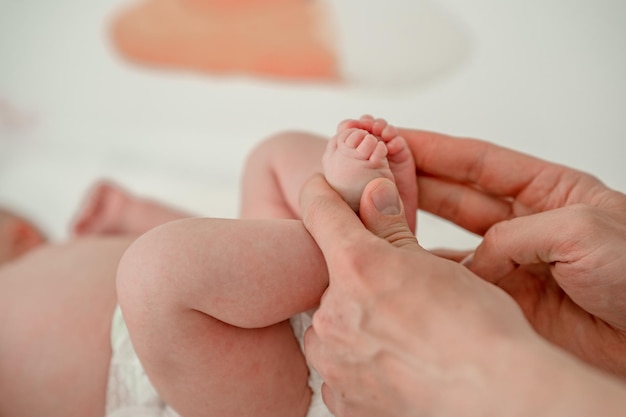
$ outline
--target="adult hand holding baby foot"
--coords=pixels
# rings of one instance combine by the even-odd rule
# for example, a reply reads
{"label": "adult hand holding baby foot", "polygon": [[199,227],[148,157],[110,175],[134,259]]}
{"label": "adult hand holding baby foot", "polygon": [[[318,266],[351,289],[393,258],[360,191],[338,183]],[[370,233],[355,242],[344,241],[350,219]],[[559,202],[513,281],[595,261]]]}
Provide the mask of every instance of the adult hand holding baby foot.
{"label": "adult hand holding baby foot", "polygon": [[417,194],[417,185],[414,159],[406,140],[400,135],[395,127],[382,118],[375,118],[370,115],[365,115],[358,119],[348,119],[341,122],[337,129],[337,134],[329,140],[328,151],[324,154],[322,161],[326,178],[334,189],[339,192],[342,196],[354,210],[358,212],[360,196],[366,184],[374,178],[383,177],[394,181],[397,185],[410,228],[414,233],[416,228]]}
{"label": "adult hand holding baby foot", "polygon": [[[320,247],[328,265],[330,284],[305,338],[307,359],[324,379],[323,395],[325,403],[336,416],[483,415],[589,415],[593,413],[619,416],[625,389],[622,385],[547,343],[534,332],[515,303],[506,293],[484,281],[459,264],[434,256],[421,248],[408,227],[396,188],[388,179],[375,179],[367,185],[360,203],[360,220],[320,176],[313,178],[303,189],[301,196],[305,225]],[[537,380],[550,385],[550,392]]]}
{"label": "adult hand holding baby foot", "polygon": [[469,266],[471,271],[502,288],[515,299],[536,331],[550,341],[570,351],[589,363],[626,378],[626,310],[622,295],[626,290],[626,195],[609,188],[590,175],[478,140],[455,138],[444,135],[407,129],[401,131],[414,153],[417,169],[424,174],[419,177],[420,207],[484,237]]}

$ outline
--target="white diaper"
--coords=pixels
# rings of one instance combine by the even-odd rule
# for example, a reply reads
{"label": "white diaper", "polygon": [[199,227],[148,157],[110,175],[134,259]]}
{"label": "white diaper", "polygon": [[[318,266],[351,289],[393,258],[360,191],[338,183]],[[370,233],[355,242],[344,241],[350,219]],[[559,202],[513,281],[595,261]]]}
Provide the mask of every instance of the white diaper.
{"label": "white diaper", "polygon": [[[312,398],[307,417],[333,417],[323,401],[321,392],[322,380],[318,373],[313,369],[309,367],[309,375],[308,384],[312,391]],[[299,314],[291,318],[290,323],[293,329],[295,337],[296,337],[303,351],[304,351],[304,334],[306,330],[312,323],[312,311]]]}
{"label": "white diaper", "polygon": [[[130,338],[121,310],[118,305],[113,315],[111,332],[112,354],[109,373],[106,408],[106,417],[178,417],[178,414],[165,404],[159,396],[145,373],[132,345]],[[307,417],[332,417],[322,400],[321,393],[322,380],[314,370],[310,369],[309,384],[313,392],[312,400]],[[291,323],[294,333],[303,349],[304,332],[311,324],[311,313],[302,313],[292,318]]]}
{"label": "white diaper", "polygon": [[113,315],[111,331],[112,355],[109,372],[109,377],[107,390],[106,417],[174,417],[178,415],[162,401],[146,375],[131,343],[130,337],[119,305],[115,310]]}

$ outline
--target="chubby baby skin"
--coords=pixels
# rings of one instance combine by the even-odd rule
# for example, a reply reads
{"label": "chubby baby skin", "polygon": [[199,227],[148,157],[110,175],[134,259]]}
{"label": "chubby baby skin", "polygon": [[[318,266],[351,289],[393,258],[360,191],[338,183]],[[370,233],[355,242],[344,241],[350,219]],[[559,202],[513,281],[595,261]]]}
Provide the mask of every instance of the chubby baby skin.
{"label": "chubby baby skin", "polygon": [[[0,266],[0,416],[46,415],[51,417],[73,415],[104,416],[106,387],[110,357],[110,322],[117,300],[115,282],[118,263],[137,235],[153,227],[188,215],[148,201],[133,198],[111,184],[103,183],[96,186],[76,218],[73,229],[76,236],[67,243],[41,245]],[[322,155],[326,149],[323,166],[330,181],[346,190],[346,199],[361,193],[363,185],[359,178],[392,177],[405,195],[416,195],[414,169],[411,156],[404,142],[384,120],[365,117],[341,123],[336,136],[329,143],[321,138],[301,135],[312,153],[303,152],[300,146],[286,156],[295,164],[281,178],[297,179],[276,193],[282,195],[283,212],[291,212],[298,217],[296,209],[286,210],[289,201],[297,200],[301,183],[322,168]],[[289,312],[267,310],[255,315],[255,323],[278,324],[272,331],[255,333],[253,347],[259,349],[258,337],[280,333],[275,346],[272,341],[266,343],[279,361],[286,361],[284,352],[289,351],[298,371],[294,376],[302,383],[274,387],[277,400],[285,400],[285,390],[297,386],[306,392],[306,369],[303,356],[283,320],[316,304],[327,283],[325,264],[306,230],[296,221],[280,222],[293,236],[289,237],[272,222],[241,222],[242,236],[251,236],[250,227],[259,228],[265,238],[275,235],[277,243],[302,239],[303,245],[288,244],[284,251],[311,247],[304,256],[284,257],[285,263],[297,259],[307,259],[306,266],[296,265],[299,272],[285,278],[272,273],[272,288],[280,289],[270,294],[255,293],[253,299],[245,301],[247,311],[263,304],[278,308],[285,308],[283,293],[291,291]],[[182,408],[190,406],[185,388],[182,398],[161,384],[164,393]],[[297,406],[283,408],[290,417],[305,412],[307,401],[299,395]],[[256,161],[275,165],[266,174],[285,166],[284,161],[257,154]],[[268,193],[262,193],[259,198],[253,197],[249,206],[257,208],[266,203]],[[177,222],[162,231],[173,230],[202,219],[191,219]],[[249,190],[260,189],[258,181],[268,175],[251,172],[250,178],[257,182]],[[206,383],[217,370],[208,368],[200,382]],[[268,217],[266,213],[250,212],[242,216],[250,218]],[[257,276],[263,273],[263,261],[259,267],[248,266]],[[304,275],[316,277],[305,284],[296,281]],[[406,208],[418,199],[402,198]],[[282,273],[281,259],[276,257],[274,266]],[[198,237],[215,241],[215,235],[208,233]],[[249,286],[249,277],[243,276],[241,282],[244,288]],[[228,229],[224,235],[237,240],[232,229]],[[242,378],[233,379],[234,386],[242,387]],[[159,260],[154,252],[149,252],[146,259]],[[215,313],[215,317],[232,314],[224,310]],[[274,146],[269,154],[282,150],[284,146]],[[209,226],[220,226],[220,222],[209,219]],[[218,257],[215,267],[224,264],[224,258]],[[193,359],[188,349],[181,357]],[[176,321],[173,329],[181,329],[181,321]],[[213,394],[214,398],[224,399],[228,395]],[[191,361],[195,371],[199,371],[197,361]],[[280,298],[280,302],[271,303],[272,296]],[[189,230],[184,230],[185,240],[189,240]],[[230,367],[224,376],[234,375]],[[276,201],[271,201],[272,210],[277,208]],[[236,409],[240,410],[242,404],[235,402]],[[171,382],[173,374],[168,374],[167,382]],[[276,254],[275,247],[269,247],[270,252]],[[190,400],[201,404],[196,396]],[[258,414],[258,407],[253,407],[252,412]],[[286,218],[282,214],[269,217]],[[265,377],[260,385],[268,385]]]}
{"label": "chubby baby skin", "polygon": [[34,415],[61,416],[74,415],[102,417],[104,413],[106,385],[110,355],[110,320],[116,302],[115,291],[115,273],[119,259],[133,239],[126,237],[76,239],[66,244],[41,246],[0,267],[0,416],[30,416]]}
{"label": "chubby baby skin", "polygon": [[353,207],[369,180],[380,177],[393,178],[406,195],[416,195],[414,163],[406,142],[383,120],[366,116],[360,119],[343,122],[331,140],[294,132],[278,135],[260,144],[248,161],[243,177],[242,220],[195,218],[173,222],[151,230],[133,243],[120,262],[117,279],[119,302],[137,354],[156,389],[167,404],[186,417],[214,415],[293,417],[306,415],[311,396],[307,381],[306,361],[287,321],[290,317],[316,307],[328,283],[327,268],[321,253],[301,222],[296,202],[303,182],[321,170]]}
{"label": "chubby baby skin", "polygon": [[160,223],[186,215],[148,200],[135,197],[112,183],[99,182],[93,186],[76,214],[72,228],[74,237],[63,243],[49,243],[36,227],[19,216],[0,210],[0,246],[5,249],[0,268],[0,416],[41,416],[60,417],[69,415],[101,417],[105,414],[105,399],[111,353],[110,334],[111,317],[117,302],[115,287],[116,272],[120,258],[137,235]]}

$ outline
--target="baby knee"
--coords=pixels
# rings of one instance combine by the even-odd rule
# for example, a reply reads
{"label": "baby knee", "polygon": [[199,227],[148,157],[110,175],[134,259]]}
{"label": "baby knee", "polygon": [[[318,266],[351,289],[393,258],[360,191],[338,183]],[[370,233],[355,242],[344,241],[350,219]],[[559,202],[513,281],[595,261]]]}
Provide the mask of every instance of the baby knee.
{"label": "baby knee", "polygon": [[169,268],[167,254],[171,252],[169,237],[172,225],[167,224],[153,229],[141,236],[131,244],[122,257],[118,266],[116,283],[117,289],[118,302],[125,314],[131,314],[135,311],[146,311],[160,299],[172,293],[164,287],[173,285],[168,278]]}

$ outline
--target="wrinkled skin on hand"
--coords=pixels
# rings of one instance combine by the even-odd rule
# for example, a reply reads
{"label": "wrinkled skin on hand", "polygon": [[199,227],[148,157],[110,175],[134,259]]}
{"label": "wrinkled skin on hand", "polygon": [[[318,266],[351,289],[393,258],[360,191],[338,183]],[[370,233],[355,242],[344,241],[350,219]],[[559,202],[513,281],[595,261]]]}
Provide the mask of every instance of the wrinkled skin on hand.
{"label": "wrinkled skin on hand", "polygon": [[451,221],[468,230],[484,236],[469,266],[471,271],[502,288],[515,299],[534,328],[545,338],[570,351],[589,363],[626,378],[626,297],[626,215],[626,195],[609,188],[590,175],[477,140],[455,138],[428,132],[401,130],[414,154],[419,175],[420,208]]}
{"label": "wrinkled skin on hand", "polygon": [[[324,379],[323,397],[330,410],[338,417],[496,415],[586,415],[600,411],[607,415],[620,413],[624,387],[605,381],[601,374],[547,343],[534,332],[514,300],[498,287],[484,281],[459,264],[433,255],[422,249],[408,227],[402,210],[391,210],[391,215],[376,215],[378,204],[392,201],[383,191],[393,184],[385,179],[373,180],[365,189],[360,208],[361,222],[337,194],[333,193],[322,178],[317,177],[304,187],[302,201],[305,225],[321,248],[328,265],[330,284],[305,338],[306,355],[310,363]],[[555,402],[554,395],[565,400]]]}

